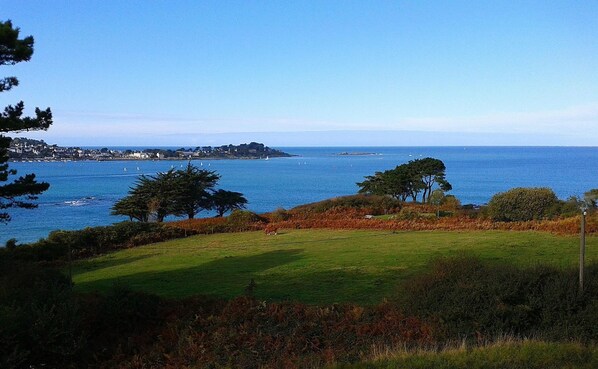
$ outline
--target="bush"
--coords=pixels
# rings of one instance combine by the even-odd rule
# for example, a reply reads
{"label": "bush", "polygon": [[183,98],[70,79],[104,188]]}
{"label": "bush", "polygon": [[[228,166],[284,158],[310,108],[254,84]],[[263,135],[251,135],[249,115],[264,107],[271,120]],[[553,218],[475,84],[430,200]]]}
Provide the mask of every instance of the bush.
{"label": "bush", "polygon": [[279,208],[267,215],[272,222],[277,222],[289,220],[291,218],[291,214],[286,210],[283,208]]}
{"label": "bush", "polygon": [[401,220],[412,220],[419,219],[420,217],[420,213],[416,210],[412,208],[408,207],[405,207],[397,214],[396,219]]}
{"label": "bush", "polygon": [[42,261],[64,261],[69,258],[69,249],[74,259],[92,256],[118,249],[183,237],[188,234],[186,230],[166,226],[157,223],[123,222],[109,226],[101,227],[89,227],[82,230],[68,231],[59,230],[51,232],[48,237],[32,244],[19,246],[2,253],[2,257],[8,257],[19,260]]}
{"label": "bush", "polygon": [[78,305],[72,293],[72,285],[70,279],[57,271],[32,264],[25,264],[12,261],[0,261],[0,312],[0,367],[4,368],[39,367],[43,366],[60,367],[69,363],[83,348],[85,341],[81,326],[81,316]]}
{"label": "bush", "polygon": [[95,341],[110,345],[116,342],[123,341],[131,344],[127,338],[137,334],[146,335],[150,334],[149,329],[157,325],[162,319],[159,315],[160,298],[154,295],[134,291],[123,285],[115,284],[111,290],[94,304],[87,304],[87,317],[86,326],[89,334]]}
{"label": "bush", "polygon": [[402,207],[401,201],[387,196],[373,195],[367,195],[359,194],[334,198],[310,204],[302,205],[292,209],[292,213],[323,213],[335,209],[335,210],[344,209],[363,209],[367,213],[375,215],[381,215],[399,211]]}
{"label": "bush", "polygon": [[551,189],[545,188],[515,188],[506,192],[500,193],[493,196],[488,204],[487,213],[494,221],[521,221],[538,220],[552,217],[558,214],[559,201],[555,194]]}
{"label": "bush", "polygon": [[407,313],[434,320],[443,330],[448,338],[492,338],[498,335],[511,334],[522,336],[543,336],[547,338],[564,340],[575,339],[590,341],[598,339],[598,265],[589,267],[585,293],[578,292],[577,270],[561,270],[540,266],[524,269],[502,264],[493,264],[471,257],[439,258],[430,265],[429,272],[413,278],[405,283],[405,290],[400,299]]}
{"label": "bush", "polygon": [[258,215],[258,214],[245,210],[235,210],[227,217],[227,222],[232,231],[241,231],[254,230],[261,229],[266,222],[267,224],[267,219]]}

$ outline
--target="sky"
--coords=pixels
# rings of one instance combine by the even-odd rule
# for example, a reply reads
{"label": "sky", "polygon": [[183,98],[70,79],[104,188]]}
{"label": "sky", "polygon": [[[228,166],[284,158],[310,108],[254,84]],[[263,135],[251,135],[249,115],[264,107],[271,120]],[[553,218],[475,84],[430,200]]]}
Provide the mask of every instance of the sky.
{"label": "sky", "polygon": [[0,107],[23,100],[30,115],[35,107],[53,109],[54,123],[47,132],[27,132],[16,135],[43,139],[51,144],[91,146],[199,146],[259,141],[271,146],[405,146],[532,145],[596,146],[598,142],[598,1],[250,1],[132,1],[100,0],[62,1],[0,0],[0,20],[12,20],[23,36],[34,35],[35,49],[31,62],[1,67],[0,76],[18,76],[21,86],[0,95]]}

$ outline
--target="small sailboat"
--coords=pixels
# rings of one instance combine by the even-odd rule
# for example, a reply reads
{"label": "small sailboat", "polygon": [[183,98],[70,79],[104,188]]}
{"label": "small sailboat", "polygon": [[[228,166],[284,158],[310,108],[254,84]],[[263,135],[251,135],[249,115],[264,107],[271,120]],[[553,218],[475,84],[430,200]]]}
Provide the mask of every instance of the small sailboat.
{"label": "small sailboat", "polygon": [[269,156],[266,156],[265,160],[269,160]]}
{"label": "small sailboat", "polygon": [[127,172],[127,168],[126,167],[122,170],[125,172]]}

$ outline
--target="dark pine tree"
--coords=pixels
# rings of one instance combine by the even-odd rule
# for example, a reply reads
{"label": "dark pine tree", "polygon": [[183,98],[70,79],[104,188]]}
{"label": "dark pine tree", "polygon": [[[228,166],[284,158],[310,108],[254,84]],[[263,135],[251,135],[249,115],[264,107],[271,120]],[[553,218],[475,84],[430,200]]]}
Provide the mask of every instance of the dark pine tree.
{"label": "dark pine tree", "polygon": [[[34,208],[38,206],[30,201],[37,199],[38,195],[49,188],[49,184],[44,182],[37,182],[34,174],[29,174],[16,178],[17,171],[8,167],[8,150],[12,139],[4,135],[10,132],[18,133],[23,131],[40,130],[46,130],[52,123],[52,114],[49,108],[45,110],[35,109],[36,117],[24,117],[24,104],[21,100],[18,104],[6,106],[0,114],[0,183],[9,182],[0,186],[0,223],[7,223],[11,219],[6,209],[15,208]],[[0,66],[14,65],[21,62],[29,61],[33,53],[33,47],[34,41],[32,35],[19,40],[19,28],[14,27],[9,19],[4,22],[0,21]],[[19,84],[17,77],[7,77],[0,79],[0,92],[8,91]]]}

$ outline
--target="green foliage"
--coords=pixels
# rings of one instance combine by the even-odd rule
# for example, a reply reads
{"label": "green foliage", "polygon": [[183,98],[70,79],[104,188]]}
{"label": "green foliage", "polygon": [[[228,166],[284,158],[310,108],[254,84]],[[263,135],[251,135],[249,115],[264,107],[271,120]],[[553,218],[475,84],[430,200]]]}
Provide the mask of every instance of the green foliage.
{"label": "green foliage", "polygon": [[42,261],[68,260],[70,250],[72,258],[82,258],[100,254],[122,248],[167,240],[186,236],[186,232],[183,230],[154,223],[128,222],[121,222],[111,226],[99,227],[89,227],[82,230],[70,231],[59,230],[50,233],[48,237],[32,244],[18,246],[10,250],[6,250],[0,254],[0,258],[21,260]]}
{"label": "green foliage", "polygon": [[235,210],[228,216],[227,221],[228,225],[235,231],[255,230],[257,225],[267,223],[267,219],[253,212],[245,210]]}
{"label": "green foliage", "polygon": [[152,326],[160,321],[159,313],[160,299],[156,296],[132,290],[125,285],[115,284],[91,311],[88,311],[88,324],[90,331],[89,333],[97,340],[104,342],[118,342],[124,337],[136,334],[148,334],[144,331],[148,326]]}
{"label": "green foliage", "polygon": [[12,261],[0,261],[0,368],[58,367],[68,364],[83,348],[85,343],[79,306],[74,297],[70,280],[57,271],[32,264],[25,264]]}
{"label": "green foliage", "polygon": [[[263,231],[203,235],[177,239],[166,242],[122,250],[95,258],[76,262],[73,269],[73,276],[78,292],[106,291],[118,280],[138,290],[155,293],[166,297],[179,298],[202,294],[228,298],[239,296],[252,277],[259,286],[255,296],[260,299],[277,300],[293,299],[312,304],[329,304],[337,302],[351,302],[363,304],[375,304],[394,295],[397,284],[425,270],[425,265],[434,257],[451,255],[464,251],[472,252],[485,260],[499,260],[523,267],[539,263],[562,267],[574,267],[579,259],[579,241],[577,237],[551,235],[543,232],[487,231],[437,231],[403,232],[355,230],[347,231],[326,229],[316,230],[283,229],[276,237],[266,236]],[[598,237],[588,236],[586,259],[589,263],[598,263]]]}
{"label": "green foliage", "polygon": [[406,207],[405,207],[396,215],[396,219],[401,220],[412,220],[419,219],[420,217],[420,213],[416,210],[412,208]]}
{"label": "green foliage", "polygon": [[167,215],[186,216],[191,220],[199,211],[215,209],[220,217],[229,211],[244,208],[247,202],[241,193],[214,189],[220,177],[213,171],[202,170],[190,164],[183,170],[176,170],[172,169],[167,172],[159,173],[155,176],[141,176],[130,190],[129,195],[115,203],[112,209],[112,215],[126,215],[132,220],[146,222],[153,219],[161,223]]}
{"label": "green foliage", "polygon": [[559,201],[554,192],[548,188],[515,188],[506,192],[500,193],[493,196],[488,204],[487,213],[493,220],[502,221],[524,221],[545,219],[559,214]]}
{"label": "green foliage", "polygon": [[360,188],[359,193],[379,195],[388,195],[398,200],[405,201],[410,197],[415,203],[420,192],[422,194],[422,202],[429,202],[434,185],[438,185],[441,190],[445,192],[450,191],[452,187],[445,177],[445,164],[440,160],[428,157],[428,158],[412,160],[393,169],[382,172],[377,172],[372,176],[366,176],[365,181],[357,183]]}
{"label": "green foliage", "polygon": [[372,195],[361,194],[357,195],[354,195],[338,197],[310,204],[302,205],[292,209],[292,212],[304,212],[323,213],[335,209],[363,209],[374,215],[380,215],[395,212],[401,209],[402,205],[401,201],[395,199],[384,195]]}
{"label": "green foliage", "polygon": [[565,270],[542,266],[527,268],[518,268],[513,265],[484,262],[477,258],[464,256],[452,258],[444,258],[437,260],[430,265],[428,272],[405,282],[405,291],[401,294],[400,301],[409,313],[432,319],[442,328],[448,337],[490,338],[503,334],[513,334],[517,336],[541,336],[553,339],[573,339],[598,340],[598,265],[592,265],[586,275],[590,276],[584,293],[579,292],[576,269]]}
{"label": "green foliage", "polygon": [[598,207],[598,189],[592,189],[584,193],[584,200],[594,209]]}
{"label": "green foliage", "polygon": [[292,216],[289,211],[288,211],[283,208],[279,208],[274,211],[268,214],[269,219],[274,222],[277,222],[289,220]]}
{"label": "green foliage", "polygon": [[211,198],[214,210],[216,210],[218,217],[222,217],[225,213],[230,211],[237,210],[245,208],[248,201],[241,193],[219,189],[212,194]]}
{"label": "green foliage", "polygon": [[[23,117],[25,105],[22,101],[14,105],[8,105],[0,115],[0,182],[11,181],[8,183],[0,186],[0,223],[5,223],[11,220],[8,212],[2,210],[13,208],[21,208],[30,209],[38,206],[30,201],[37,200],[37,196],[49,188],[49,184],[44,182],[37,182],[34,174],[29,174],[15,178],[17,171],[8,167],[8,149],[12,139],[3,135],[10,132],[38,130],[46,130],[52,123],[52,114],[49,108],[45,110],[35,109],[36,117]],[[29,61],[33,53],[33,37],[29,36],[19,40],[20,28],[14,28],[10,20],[4,22],[0,21],[0,66],[17,64],[17,63]],[[18,79],[14,77],[7,77],[0,80],[0,92],[7,91],[18,85]]]}
{"label": "green foliage", "polygon": [[[184,215],[191,219],[198,213],[203,210],[213,209],[215,202],[214,194],[210,193],[216,185],[221,176],[214,172],[200,169],[188,163],[186,169],[174,172],[175,180],[173,184],[174,208],[172,214],[177,216]],[[222,196],[217,200],[221,201],[220,205],[228,210],[232,210],[226,207],[245,205],[242,200],[246,201],[239,192],[230,193],[226,192],[226,196]],[[231,194],[238,195],[235,199],[237,203],[231,200]]]}

